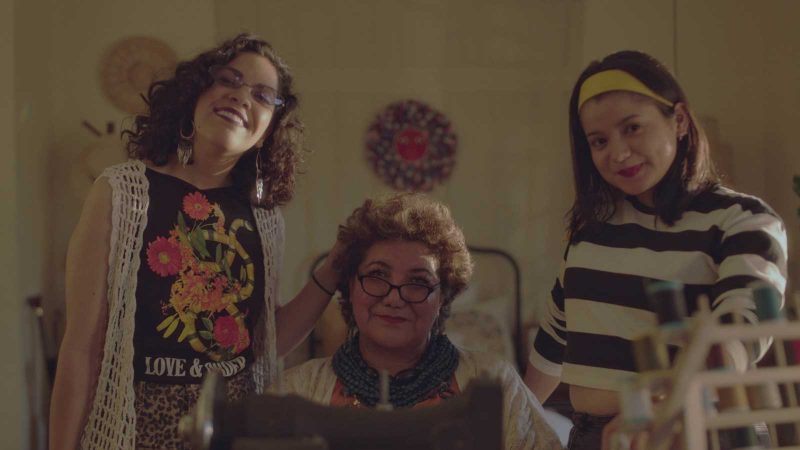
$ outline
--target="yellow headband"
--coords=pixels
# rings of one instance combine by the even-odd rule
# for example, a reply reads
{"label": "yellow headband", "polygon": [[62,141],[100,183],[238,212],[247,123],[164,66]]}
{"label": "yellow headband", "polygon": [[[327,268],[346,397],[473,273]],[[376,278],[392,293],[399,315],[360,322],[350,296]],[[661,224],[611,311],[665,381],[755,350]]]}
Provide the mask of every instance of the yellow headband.
{"label": "yellow headband", "polygon": [[624,71],[616,69],[612,69],[596,73],[587,78],[581,86],[578,103],[578,111],[582,107],[585,102],[598,95],[612,91],[625,91],[632,92],[644,95],[656,100],[668,106],[673,107],[674,103],[657,94],[640,81],[630,74]]}

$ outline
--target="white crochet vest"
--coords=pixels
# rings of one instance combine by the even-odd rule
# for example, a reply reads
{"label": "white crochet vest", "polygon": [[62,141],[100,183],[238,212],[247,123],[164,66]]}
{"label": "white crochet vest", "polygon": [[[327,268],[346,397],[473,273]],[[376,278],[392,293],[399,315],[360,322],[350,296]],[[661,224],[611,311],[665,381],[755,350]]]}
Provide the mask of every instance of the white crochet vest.
{"label": "white crochet vest", "polygon": [[[81,440],[81,449],[135,449],[135,429],[133,343],[136,303],[137,276],[140,265],[140,254],[143,243],[143,232],[147,224],[148,194],[149,183],[145,174],[145,165],[140,161],[130,161],[106,168],[100,176],[107,178],[112,190],[112,226],[108,264],[108,321],[101,367],[92,407]],[[276,362],[275,308],[278,303],[278,278],[284,250],[284,221],[279,209],[252,208],[262,245],[265,276],[265,302],[264,315],[256,326],[252,343],[255,358],[252,371],[257,393],[261,393],[276,376]]]}

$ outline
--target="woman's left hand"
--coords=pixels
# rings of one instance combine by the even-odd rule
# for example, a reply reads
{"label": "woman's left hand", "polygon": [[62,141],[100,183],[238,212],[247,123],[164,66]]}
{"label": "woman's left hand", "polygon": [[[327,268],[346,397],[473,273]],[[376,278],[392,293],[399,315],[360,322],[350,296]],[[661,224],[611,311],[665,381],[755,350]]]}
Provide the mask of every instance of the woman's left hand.
{"label": "woman's left hand", "polygon": [[277,345],[279,356],[284,356],[293,349],[308,335],[327,306],[338,287],[340,275],[333,263],[343,251],[343,246],[337,241],[323,262],[314,271],[313,276],[314,280],[308,280],[306,284],[301,290],[290,302],[276,310]]}
{"label": "woman's left hand", "polygon": [[335,266],[334,268],[334,263],[344,251],[344,246],[341,242],[337,240],[320,266],[315,271],[315,275],[320,282],[325,283],[326,288],[334,292],[335,292],[339,282],[339,272]]}

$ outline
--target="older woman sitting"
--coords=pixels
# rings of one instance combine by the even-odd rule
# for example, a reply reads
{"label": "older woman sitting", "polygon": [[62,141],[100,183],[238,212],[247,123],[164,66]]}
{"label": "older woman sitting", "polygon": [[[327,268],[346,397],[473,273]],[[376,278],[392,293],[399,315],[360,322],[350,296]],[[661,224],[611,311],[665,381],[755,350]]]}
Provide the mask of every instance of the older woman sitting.
{"label": "older woman sitting", "polygon": [[402,194],[380,200],[368,200],[351,215],[339,230],[340,252],[334,263],[340,270],[341,277],[337,287],[342,294],[341,310],[349,329],[349,337],[332,358],[316,359],[285,372],[282,385],[285,390],[327,405],[374,407],[379,399],[379,370],[390,373],[389,401],[397,408],[434,405],[460,393],[474,377],[487,372],[501,381],[504,393],[504,440],[506,449],[561,448],[560,443],[541,415],[541,407],[510,365],[493,356],[468,352],[455,348],[443,331],[452,300],[466,287],[472,273],[472,262],[461,231],[456,225],[446,207],[419,194]]}

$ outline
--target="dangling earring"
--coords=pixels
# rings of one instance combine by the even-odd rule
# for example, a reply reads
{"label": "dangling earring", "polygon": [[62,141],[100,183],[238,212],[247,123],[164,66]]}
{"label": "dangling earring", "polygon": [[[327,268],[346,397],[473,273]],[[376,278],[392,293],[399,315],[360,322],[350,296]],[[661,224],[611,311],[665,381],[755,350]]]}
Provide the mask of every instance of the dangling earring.
{"label": "dangling earring", "polygon": [[259,147],[256,158],[256,168],[255,191],[255,195],[257,203],[260,204],[262,203],[264,195],[264,183],[263,178],[261,172],[260,162],[261,158],[261,151],[262,147]]}
{"label": "dangling earring", "polygon": [[193,155],[193,138],[195,134],[195,126],[193,120],[191,120],[191,131],[188,136],[184,133],[182,124],[179,130],[180,139],[179,140],[177,152],[178,159],[182,166],[185,167],[193,161],[192,157]]}

